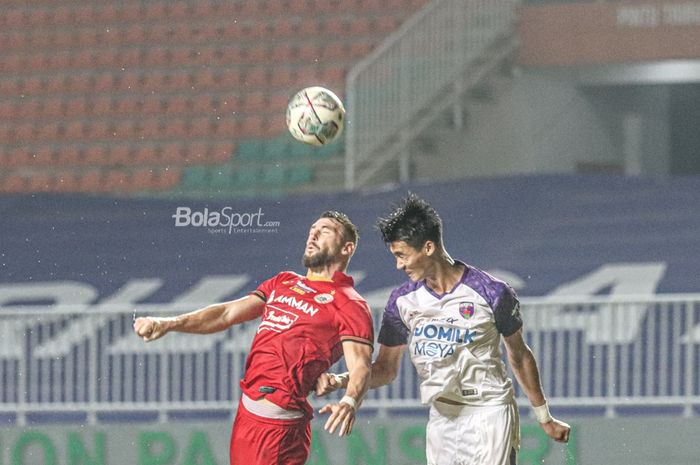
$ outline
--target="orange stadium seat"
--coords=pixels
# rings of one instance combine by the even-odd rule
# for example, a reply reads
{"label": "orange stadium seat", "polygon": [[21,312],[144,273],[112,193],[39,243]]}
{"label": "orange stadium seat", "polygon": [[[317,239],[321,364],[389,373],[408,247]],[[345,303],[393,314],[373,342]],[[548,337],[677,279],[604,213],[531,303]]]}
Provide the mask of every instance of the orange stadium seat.
{"label": "orange stadium seat", "polygon": [[27,147],[23,146],[9,150],[9,151],[4,158],[3,166],[9,168],[29,165],[31,162],[31,151]]}
{"label": "orange stadium seat", "polygon": [[236,144],[231,141],[221,141],[213,144],[210,148],[208,159],[209,163],[223,163],[228,161],[232,158],[236,148]]}
{"label": "orange stadium seat", "polygon": [[189,164],[201,164],[206,162],[207,158],[208,146],[206,142],[202,141],[195,141],[188,144],[185,151],[187,160]]}
{"label": "orange stadium seat", "polygon": [[380,16],[375,19],[372,27],[375,32],[382,34],[387,34],[393,32],[399,26],[400,22],[397,18],[392,15],[383,15],[385,16]]}
{"label": "orange stadium seat", "polygon": [[163,110],[163,99],[158,95],[148,95],[143,98],[141,105],[141,113],[149,115],[156,114],[160,114]]}
{"label": "orange stadium seat", "polygon": [[281,42],[274,45],[271,52],[272,61],[276,63],[293,61],[298,54],[298,46],[286,40],[285,42]]}
{"label": "orange stadium seat", "polygon": [[164,101],[164,106],[163,110],[165,114],[169,116],[181,114],[186,113],[190,105],[190,100],[186,95],[180,94],[176,94],[167,97],[167,100]]}
{"label": "orange stadium seat", "polygon": [[132,173],[131,177],[130,182],[132,189],[137,190],[147,190],[152,188],[154,181],[153,168],[140,167],[135,169]]}
{"label": "orange stadium seat", "polygon": [[164,164],[181,164],[186,163],[185,154],[183,150],[183,146],[181,142],[167,142],[159,147],[158,152],[157,158],[159,163]]}
{"label": "orange stadium seat", "polygon": [[343,60],[347,58],[349,52],[347,43],[344,41],[335,41],[333,42],[329,42],[324,45],[321,50],[321,58],[324,62],[328,61],[332,62],[339,61]]}
{"label": "orange stadium seat", "polygon": [[84,164],[92,166],[100,166],[108,164],[107,154],[107,150],[101,145],[92,145],[87,147],[84,153],[83,162]]}
{"label": "orange stadium seat", "polygon": [[27,191],[27,178],[24,176],[15,174],[11,174],[0,178],[0,191],[8,193],[18,193]]}
{"label": "orange stadium seat", "polygon": [[[94,28],[86,28],[82,27],[76,31],[77,37],[77,46],[82,47],[92,47],[106,43]],[[105,51],[101,51],[100,55],[101,54]]]}
{"label": "orange stadium seat", "polygon": [[62,144],[58,150],[56,156],[56,162],[59,166],[76,165],[82,163],[83,158],[83,154],[77,146],[73,144],[68,145]]}
{"label": "orange stadium seat", "polygon": [[324,35],[332,38],[343,37],[347,34],[347,30],[349,29],[349,25],[347,21],[338,17],[332,17],[321,20],[321,33]]}
{"label": "orange stadium seat", "polygon": [[114,123],[113,133],[113,137],[117,139],[131,139],[135,138],[136,132],[136,120],[129,118],[118,121]]}
{"label": "orange stadium seat", "polygon": [[157,173],[155,179],[154,186],[156,189],[163,190],[174,188],[179,182],[181,178],[181,170],[166,167]]}
{"label": "orange stadium seat", "polygon": [[103,179],[101,171],[96,169],[92,169],[82,173],[78,180],[79,190],[83,192],[97,192],[102,189],[102,185]]}
{"label": "orange stadium seat", "polygon": [[112,135],[112,130],[111,126],[107,121],[101,120],[91,121],[87,124],[86,133],[87,131],[87,137],[94,140],[97,139],[109,139]]}
{"label": "orange stadium seat", "polygon": [[24,119],[34,119],[38,116],[41,109],[41,101],[37,99],[23,99],[12,109],[13,111],[12,115],[16,118],[17,117]]}
{"label": "orange stadium seat", "polygon": [[11,143],[23,143],[32,141],[35,136],[35,127],[33,123],[29,122],[15,125],[12,132],[4,139]]}
{"label": "orange stadium seat", "polygon": [[129,177],[128,173],[124,170],[120,169],[113,169],[108,171],[104,174],[103,183],[103,190],[110,191],[124,191],[128,189],[129,185]]}
{"label": "orange stadium seat", "polygon": [[64,108],[64,116],[69,117],[81,116],[87,113],[89,104],[85,96],[80,95],[66,101]]}
{"label": "orange stadium seat", "polygon": [[364,16],[358,16],[350,21],[348,29],[348,34],[352,36],[367,35],[373,32],[372,29],[372,23],[370,19]]}
{"label": "orange stadium seat", "polygon": [[175,117],[166,119],[162,132],[163,133],[158,135],[162,137],[175,138],[182,138],[187,136],[187,132],[188,126],[187,120],[181,117]]}
{"label": "orange stadium seat", "polygon": [[298,61],[303,62],[312,62],[312,63],[316,60],[320,59],[321,51],[320,45],[313,43],[306,43],[299,46]]}
{"label": "orange stadium seat", "polygon": [[96,116],[106,116],[111,114],[113,107],[116,106],[116,99],[107,94],[98,94],[90,104],[89,114]]}
{"label": "orange stadium seat", "polygon": [[64,124],[64,136],[66,140],[73,141],[80,141],[85,135],[86,129],[86,125],[84,121],[80,120],[74,120],[68,122]]}
{"label": "orange stadium seat", "polygon": [[47,192],[53,190],[54,183],[54,179],[50,174],[44,173],[35,173],[28,177],[27,188],[26,186],[28,192]]}
{"label": "orange stadium seat", "polygon": [[136,148],[134,154],[133,160],[135,164],[140,165],[150,165],[154,164],[158,162],[158,158],[155,145],[151,143],[140,143]]}
{"label": "orange stadium seat", "polygon": [[52,140],[58,138],[60,131],[60,123],[55,121],[49,121],[41,123],[36,123],[36,129],[34,137],[38,140]]}
{"label": "orange stadium seat", "polygon": [[111,146],[108,150],[108,154],[106,160],[109,165],[123,165],[127,166],[130,165],[133,159],[132,150],[131,146],[125,143],[121,143],[116,145]]}
{"label": "orange stadium seat", "polygon": [[367,55],[374,49],[374,45],[372,43],[361,41],[357,41],[350,44],[350,49],[349,53],[352,58],[356,60],[363,57]]}
{"label": "orange stadium seat", "polygon": [[298,33],[299,23],[285,18],[278,19],[270,25],[271,30],[270,37],[279,39],[296,38]]}
{"label": "orange stadium seat", "polygon": [[25,78],[22,82],[22,87],[21,92],[25,95],[35,95],[41,93],[44,87],[43,80],[41,76],[32,76]]}
{"label": "orange stadium seat", "polygon": [[151,117],[150,118],[142,119],[137,130],[137,135],[142,138],[148,139],[157,138],[162,136],[161,123],[159,118]]}
{"label": "orange stadium seat", "polygon": [[163,21],[167,16],[167,2],[160,0],[155,0],[145,4],[142,19]]}
{"label": "orange stadium seat", "polygon": [[188,137],[205,137],[212,133],[211,116],[201,116],[191,119],[187,132]]}
{"label": "orange stadium seat", "polygon": [[77,173],[70,171],[66,171],[54,175],[54,190],[58,192],[76,192],[80,190],[79,176]]}
{"label": "orange stadium seat", "polygon": [[0,76],[0,94],[5,95],[13,95],[21,93],[21,90],[23,83],[20,78],[13,76]]}
{"label": "orange stadium seat", "polygon": [[264,44],[258,42],[245,48],[243,54],[244,59],[247,64],[256,64],[264,62],[269,61],[271,54],[271,48]]}
{"label": "orange stadium seat", "polygon": [[296,83],[297,79],[297,74],[295,70],[289,67],[277,67],[273,69],[270,78],[269,85],[273,87],[283,87],[288,88],[292,86]]}
{"label": "orange stadium seat", "polygon": [[215,135],[219,137],[226,138],[240,137],[239,131],[241,130],[242,124],[242,117],[238,116],[234,116],[232,117],[227,117],[220,120],[216,121],[215,125],[214,130]]}
{"label": "orange stadium seat", "polygon": [[142,18],[143,14],[143,8],[141,3],[122,3],[118,14],[119,18],[121,24],[130,24],[134,23],[138,21]]}
{"label": "orange stadium seat", "polygon": [[147,34],[146,29],[146,25],[137,22],[131,24],[125,25],[123,35],[121,38],[121,43],[137,44],[145,42]]}

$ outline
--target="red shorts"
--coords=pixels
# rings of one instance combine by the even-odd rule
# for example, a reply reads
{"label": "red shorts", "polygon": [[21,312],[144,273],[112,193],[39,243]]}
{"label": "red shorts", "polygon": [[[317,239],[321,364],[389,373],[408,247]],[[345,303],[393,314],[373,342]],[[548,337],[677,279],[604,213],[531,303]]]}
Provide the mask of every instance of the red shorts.
{"label": "red shorts", "polygon": [[304,465],[309,455],[311,439],[311,428],[310,421],[305,417],[292,420],[280,420],[261,417],[246,410],[241,401],[233,426],[230,447],[230,465]]}

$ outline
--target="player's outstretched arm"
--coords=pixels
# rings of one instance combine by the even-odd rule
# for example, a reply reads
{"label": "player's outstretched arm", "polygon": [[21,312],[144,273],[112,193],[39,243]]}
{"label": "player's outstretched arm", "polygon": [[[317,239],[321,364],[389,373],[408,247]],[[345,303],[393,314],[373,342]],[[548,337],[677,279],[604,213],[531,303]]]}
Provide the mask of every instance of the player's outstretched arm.
{"label": "player's outstretched arm", "polygon": [[[393,346],[387,346],[380,344],[379,352],[371,367],[371,376],[369,386],[372,389],[389,384],[396,378],[400,365],[401,359],[407,345]],[[322,396],[348,386],[349,372],[340,374],[324,373],[318,378],[315,392],[317,396]]]}
{"label": "player's outstretched arm", "polygon": [[533,353],[522,337],[522,328],[504,339],[510,365],[518,381],[533,407],[536,417],[541,426],[548,436],[559,442],[569,442],[570,426],[566,423],[552,417],[549,411],[541,384],[538,367]]}
{"label": "player's outstretched arm", "polygon": [[188,313],[173,317],[139,317],[134,322],[134,331],[145,341],[149,342],[157,339],[172,331],[203,334],[208,334],[224,330],[233,325],[257,318],[262,315],[264,308],[264,302],[260,298],[253,295],[248,296],[228,302],[213,304],[198,310]]}
{"label": "player's outstretched arm", "polygon": [[344,397],[337,403],[327,404],[320,409],[320,413],[331,413],[324,427],[329,433],[333,434],[337,428],[339,436],[349,435],[352,430],[356,413],[369,386],[371,370],[371,355],[372,347],[367,344],[351,341],[343,341],[343,348],[345,360],[349,370],[348,372],[347,387]]}

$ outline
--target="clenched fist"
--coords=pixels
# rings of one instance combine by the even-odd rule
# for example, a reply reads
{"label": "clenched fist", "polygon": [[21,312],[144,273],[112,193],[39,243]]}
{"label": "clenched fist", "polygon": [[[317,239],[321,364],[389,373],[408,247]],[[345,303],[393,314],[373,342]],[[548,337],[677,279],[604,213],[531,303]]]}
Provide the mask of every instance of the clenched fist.
{"label": "clenched fist", "polygon": [[165,318],[149,317],[140,317],[135,320],[133,325],[135,333],[145,341],[148,342],[155,340],[163,336],[168,332],[167,321]]}

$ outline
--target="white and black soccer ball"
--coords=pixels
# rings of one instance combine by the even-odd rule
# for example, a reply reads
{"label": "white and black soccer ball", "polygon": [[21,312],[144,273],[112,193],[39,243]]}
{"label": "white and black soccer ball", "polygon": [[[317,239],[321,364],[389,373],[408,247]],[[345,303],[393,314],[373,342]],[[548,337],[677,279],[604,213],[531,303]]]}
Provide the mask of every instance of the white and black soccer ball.
{"label": "white and black soccer ball", "polygon": [[287,126],[292,136],[299,141],[316,146],[325,145],[332,142],[338,138],[343,130],[345,115],[345,110],[341,101],[332,91],[320,86],[314,86],[303,89],[295,94],[290,100],[287,107],[286,116]]}

